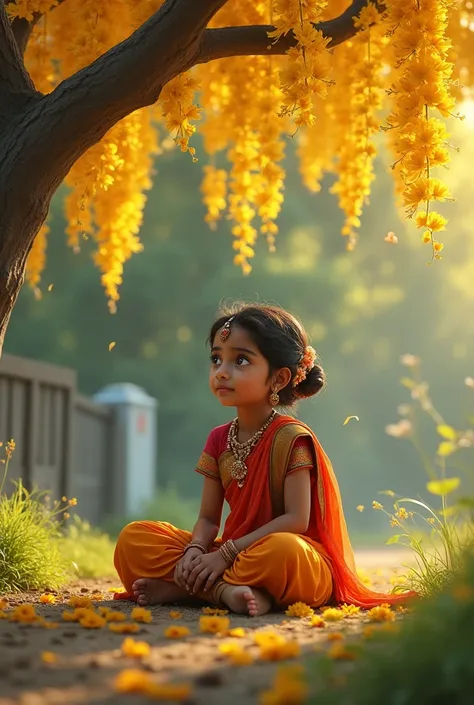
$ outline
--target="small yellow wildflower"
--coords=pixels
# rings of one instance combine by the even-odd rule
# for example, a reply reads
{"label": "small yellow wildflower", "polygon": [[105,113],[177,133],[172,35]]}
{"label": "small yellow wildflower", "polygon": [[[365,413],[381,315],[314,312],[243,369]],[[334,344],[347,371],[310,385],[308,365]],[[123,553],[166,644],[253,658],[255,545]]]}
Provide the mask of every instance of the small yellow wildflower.
{"label": "small yellow wildflower", "polygon": [[389,605],[383,604],[368,611],[367,616],[369,620],[373,622],[394,621],[396,617],[396,615],[391,609]]}
{"label": "small yellow wildflower", "polygon": [[219,650],[222,654],[226,656],[231,663],[235,665],[247,665],[252,664],[254,660],[252,656],[249,652],[244,650],[240,645],[234,642],[227,643],[219,645]]}
{"label": "small yellow wildflower", "polygon": [[314,610],[303,602],[296,602],[288,607],[285,613],[288,616],[304,618],[305,617],[311,616],[314,614]]}
{"label": "small yellow wildflower", "polygon": [[330,607],[323,610],[322,612],[322,616],[325,621],[334,622],[340,621],[346,617],[345,613],[341,610],[337,608],[332,608]]}
{"label": "small yellow wildflower", "polygon": [[428,519],[427,517],[427,522],[431,524],[432,525],[434,525],[436,520],[435,519],[434,517],[429,517]]}
{"label": "small yellow wildflower", "polygon": [[182,612],[173,610],[169,612],[169,617],[172,619],[181,619],[182,617]]}
{"label": "small yellow wildflower", "polygon": [[147,673],[139,669],[125,669],[118,674],[115,680],[115,690],[122,693],[147,693],[152,683],[151,676]]}
{"label": "small yellow wildflower", "polygon": [[76,506],[77,504],[77,499],[75,498],[71,498],[68,502],[69,506]]}
{"label": "small yellow wildflower", "polygon": [[123,623],[109,623],[109,630],[115,633],[125,634],[126,633],[135,633],[140,631],[140,627],[137,623],[129,622]]}
{"label": "small yellow wildflower", "polygon": [[246,632],[244,628],[240,627],[236,627],[236,628],[231,629],[228,631],[228,635],[235,638],[243,638],[246,636]]}
{"label": "small yellow wildflower", "polygon": [[10,460],[16,447],[15,441],[12,439],[6,443],[5,449],[5,453],[8,460]]}
{"label": "small yellow wildflower", "polygon": [[332,645],[328,651],[328,655],[330,659],[337,660],[354,660],[357,658],[357,654],[355,651],[348,648],[343,644],[339,642],[337,642]]}
{"label": "small yellow wildflower", "polygon": [[32,623],[38,621],[38,616],[33,605],[29,604],[24,604],[16,607],[13,611],[9,616],[10,621],[14,622],[27,623]]}
{"label": "small yellow wildflower", "polygon": [[397,518],[404,520],[404,519],[408,519],[409,515],[407,511],[404,507],[402,507],[398,509],[398,510],[395,514]]}
{"label": "small yellow wildflower", "polygon": [[121,648],[122,653],[126,656],[136,658],[141,658],[149,655],[151,650],[150,646],[147,642],[141,641],[136,641],[130,637],[126,637],[123,642]]}
{"label": "small yellow wildflower", "polygon": [[57,654],[53,652],[48,651],[45,651],[41,652],[41,659],[43,663],[52,664],[57,662],[58,658]]}
{"label": "small yellow wildflower", "polygon": [[165,630],[164,635],[167,638],[173,639],[185,637],[190,635],[190,630],[184,626],[172,625]]}
{"label": "small yellow wildflower", "polygon": [[341,611],[348,617],[358,616],[360,613],[360,607],[356,606],[352,604],[347,604],[345,603],[341,605]]}
{"label": "small yellow wildflower", "polygon": [[363,512],[365,508],[364,505],[360,504],[355,508],[360,512]]}
{"label": "small yellow wildflower", "polygon": [[317,628],[324,628],[325,624],[324,619],[318,615],[313,615],[311,618],[310,622],[310,626]]}
{"label": "small yellow wildflower", "polygon": [[383,505],[377,501],[373,501],[372,504],[373,509],[379,510],[383,510]]}
{"label": "small yellow wildflower", "polygon": [[300,645],[295,641],[291,641],[286,639],[281,635],[268,631],[269,632],[262,631],[254,634],[254,641],[259,645],[260,651],[260,659],[268,661],[277,661],[295,657],[300,654]]}
{"label": "small yellow wildflower", "polygon": [[56,601],[56,597],[50,593],[45,593],[41,594],[39,599],[42,604],[54,604]]}
{"label": "small yellow wildflower", "polygon": [[226,617],[212,616],[202,616],[199,621],[200,631],[206,633],[223,633],[227,632],[230,624],[230,620]]}
{"label": "small yellow wildflower", "polygon": [[93,601],[102,601],[105,599],[100,591],[95,591],[91,594],[91,598],[89,598]]}
{"label": "small yellow wildflower", "polygon": [[85,628],[102,628],[106,623],[106,619],[93,612],[90,613],[82,617],[79,621],[80,625]]}
{"label": "small yellow wildflower", "polygon": [[92,607],[92,602],[89,597],[76,595],[71,597],[68,601],[68,606],[75,608],[88,608]]}
{"label": "small yellow wildflower", "polygon": [[124,613],[120,611],[110,610],[109,608],[109,611],[101,615],[106,619],[107,622],[121,622],[126,621],[127,617],[128,616]]}
{"label": "small yellow wildflower", "polygon": [[131,616],[132,619],[138,622],[147,623],[152,623],[152,615],[151,611],[145,608],[141,607],[136,607],[132,609]]}
{"label": "small yellow wildflower", "polygon": [[216,608],[208,607],[203,607],[202,610],[203,614],[207,615],[218,616],[224,616],[228,614],[229,612],[228,610]]}
{"label": "small yellow wildflower", "polygon": [[107,592],[112,593],[124,593],[125,591],[125,590],[122,585],[118,587],[109,587],[107,590]]}

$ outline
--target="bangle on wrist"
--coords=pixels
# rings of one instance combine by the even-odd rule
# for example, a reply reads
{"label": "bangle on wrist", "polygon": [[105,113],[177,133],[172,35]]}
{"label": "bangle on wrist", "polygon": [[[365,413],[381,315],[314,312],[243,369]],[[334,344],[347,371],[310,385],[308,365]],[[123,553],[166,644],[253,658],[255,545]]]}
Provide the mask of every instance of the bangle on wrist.
{"label": "bangle on wrist", "polygon": [[234,542],[230,539],[222,544],[219,550],[221,554],[228,564],[233,564],[239,553],[239,551],[236,546]]}
{"label": "bangle on wrist", "polygon": [[207,552],[206,547],[201,542],[197,541],[191,541],[184,549],[184,555],[189,549],[194,548],[198,548],[204,554]]}

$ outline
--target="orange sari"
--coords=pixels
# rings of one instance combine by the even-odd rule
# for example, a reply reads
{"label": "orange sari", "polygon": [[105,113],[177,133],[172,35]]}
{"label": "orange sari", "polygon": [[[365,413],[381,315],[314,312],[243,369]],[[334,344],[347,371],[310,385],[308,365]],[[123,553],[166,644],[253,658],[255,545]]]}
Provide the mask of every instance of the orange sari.
{"label": "orange sari", "polygon": [[222,540],[235,539],[243,536],[284,513],[284,484],[288,462],[294,443],[301,437],[309,437],[314,455],[314,464],[312,470],[312,494],[310,522],[304,537],[320,544],[323,549],[322,555],[329,561],[333,579],[333,597],[336,602],[352,604],[364,608],[371,608],[383,603],[396,604],[405,603],[408,597],[414,597],[416,593],[384,594],[371,590],[361,582],[357,575],[353,551],[347,530],[338,483],[330,461],[312,430],[306,424],[284,415],[276,417],[246,461],[248,472],[244,485],[240,490],[235,481],[230,479],[230,467],[234,458],[228,450],[219,459],[219,473],[226,489],[225,496],[232,510],[225,525]]}

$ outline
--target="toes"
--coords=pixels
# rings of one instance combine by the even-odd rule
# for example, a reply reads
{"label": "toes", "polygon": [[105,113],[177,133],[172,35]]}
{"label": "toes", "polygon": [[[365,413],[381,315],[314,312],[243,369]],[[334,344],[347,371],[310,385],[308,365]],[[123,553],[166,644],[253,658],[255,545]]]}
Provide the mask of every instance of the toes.
{"label": "toes", "polygon": [[133,591],[137,591],[141,588],[145,587],[146,583],[146,579],[137,579],[132,585],[132,589]]}

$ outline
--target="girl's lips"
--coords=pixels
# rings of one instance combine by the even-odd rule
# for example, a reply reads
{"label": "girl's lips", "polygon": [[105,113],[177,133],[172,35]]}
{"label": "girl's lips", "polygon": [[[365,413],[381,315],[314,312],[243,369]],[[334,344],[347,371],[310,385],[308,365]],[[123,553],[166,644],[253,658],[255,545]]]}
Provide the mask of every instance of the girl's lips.
{"label": "girl's lips", "polygon": [[233,391],[232,389],[224,387],[217,387],[216,390],[216,392],[224,393],[228,393]]}

